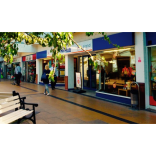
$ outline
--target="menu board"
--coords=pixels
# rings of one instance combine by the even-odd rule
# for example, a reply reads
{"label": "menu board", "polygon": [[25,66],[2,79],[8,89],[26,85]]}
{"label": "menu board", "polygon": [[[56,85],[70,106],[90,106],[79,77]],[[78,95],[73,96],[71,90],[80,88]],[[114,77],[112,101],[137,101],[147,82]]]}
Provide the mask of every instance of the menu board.
{"label": "menu board", "polygon": [[81,73],[80,72],[76,72],[76,86],[77,88],[81,88]]}

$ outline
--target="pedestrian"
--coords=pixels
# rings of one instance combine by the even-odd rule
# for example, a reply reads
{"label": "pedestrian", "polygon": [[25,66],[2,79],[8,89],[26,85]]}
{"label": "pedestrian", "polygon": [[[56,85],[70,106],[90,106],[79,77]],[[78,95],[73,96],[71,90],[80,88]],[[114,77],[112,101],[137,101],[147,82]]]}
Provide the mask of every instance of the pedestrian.
{"label": "pedestrian", "polygon": [[50,69],[51,72],[53,69],[53,72],[55,68],[54,79],[55,83],[54,81],[53,83],[51,79],[51,86],[52,90],[54,90],[57,82],[57,74],[56,76],[57,72],[57,68],[56,70],[54,62],[53,64],[50,65],[52,65]]}
{"label": "pedestrian", "polygon": [[49,74],[50,72],[49,67],[50,66],[46,65],[41,78],[41,82],[42,80],[45,86],[45,90],[44,94],[46,95],[46,90],[47,92],[47,96],[50,95],[48,86],[49,82],[49,78],[48,80]]}
{"label": "pedestrian", "polygon": [[16,82],[18,86],[20,86],[20,82],[21,74],[21,69],[20,64],[17,64],[15,69],[16,77]]}

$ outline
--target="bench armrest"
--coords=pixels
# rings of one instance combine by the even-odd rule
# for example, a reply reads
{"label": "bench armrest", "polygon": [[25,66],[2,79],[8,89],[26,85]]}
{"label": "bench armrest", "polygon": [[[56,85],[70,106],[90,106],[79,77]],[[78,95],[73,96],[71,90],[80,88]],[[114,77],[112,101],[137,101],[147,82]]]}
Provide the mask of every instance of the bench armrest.
{"label": "bench armrest", "polygon": [[25,97],[21,97],[19,98],[25,100],[27,98]]}
{"label": "bench armrest", "polygon": [[34,103],[25,103],[25,102],[22,104],[26,105],[24,104],[29,105],[31,105],[37,107],[38,107],[38,104]]}

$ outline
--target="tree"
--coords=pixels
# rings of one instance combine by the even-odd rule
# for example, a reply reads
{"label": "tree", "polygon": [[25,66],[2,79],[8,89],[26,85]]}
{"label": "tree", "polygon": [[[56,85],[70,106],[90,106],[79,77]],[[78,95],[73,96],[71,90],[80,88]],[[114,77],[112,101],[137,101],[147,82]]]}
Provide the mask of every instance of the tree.
{"label": "tree", "polygon": [[[52,56],[55,61],[55,68],[56,66],[56,60],[60,61],[64,60],[64,56],[62,57],[59,53],[63,48],[70,47],[71,45],[75,43],[78,47],[90,55],[90,62],[96,66],[97,66],[97,61],[99,61],[103,63],[103,64],[107,64],[107,61],[99,56],[95,59],[97,60],[93,60],[91,53],[82,48],[73,38],[73,36],[72,32],[52,32],[48,33],[42,32],[0,32],[0,56],[2,56],[3,57],[5,62],[10,63],[12,63],[13,59],[13,56],[17,54],[18,50],[18,44],[21,42],[23,42],[28,45],[37,43],[43,47],[51,47],[51,50]],[[104,40],[108,41],[108,42],[114,46],[119,48],[119,46],[112,43],[107,35],[103,32],[98,32],[104,36]],[[54,81],[54,77],[55,69],[54,67],[54,72],[51,72],[49,78],[53,80],[51,81]],[[86,32],[86,36],[90,36],[94,34],[94,32]]]}

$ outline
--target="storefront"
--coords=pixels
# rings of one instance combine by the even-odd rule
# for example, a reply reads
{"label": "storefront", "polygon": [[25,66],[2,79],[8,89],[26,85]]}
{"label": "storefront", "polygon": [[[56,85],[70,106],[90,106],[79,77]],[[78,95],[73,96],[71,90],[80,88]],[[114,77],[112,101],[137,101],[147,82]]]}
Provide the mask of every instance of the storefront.
{"label": "storefront", "polygon": [[[106,41],[104,41],[102,37],[78,43],[92,54],[93,60],[97,62],[97,66],[93,65],[90,60],[90,56],[85,52],[79,51],[81,50],[77,49],[73,45],[70,52],[66,52],[66,60],[68,60],[66,74],[66,84],[65,90],[74,89],[74,86],[72,85],[74,77],[71,76],[76,73],[72,72],[71,66],[75,66],[71,63],[73,58],[78,57],[78,65],[79,67],[77,71],[81,73],[82,89],[91,90],[95,91],[97,97],[100,97],[110,101],[116,102],[129,105],[131,104],[131,99],[130,95],[131,91],[130,85],[132,82],[136,82],[136,53],[134,39],[135,37],[133,32],[126,33],[117,33],[109,36],[111,41],[121,47],[120,49],[114,48],[112,44],[110,44]],[[103,65],[100,61],[96,61],[99,57],[106,60],[107,64]],[[136,84],[132,87],[136,89]]]}
{"label": "storefront", "polygon": [[97,78],[96,79],[96,86],[97,91],[96,92],[96,96],[104,98],[108,100],[130,105],[131,103],[131,99],[130,94],[131,90],[130,85],[131,83],[136,81],[136,64],[135,57],[136,59],[135,52],[134,33],[118,33],[109,36],[111,41],[115,43],[121,47],[120,49],[112,47],[114,46],[102,40],[102,38],[94,39],[93,40],[93,50],[95,51],[99,51],[98,56],[99,54],[102,59],[102,57],[106,60],[107,64],[108,65],[102,66],[98,64],[98,68],[99,70],[96,74]]}
{"label": "storefront", "polygon": [[[42,86],[43,82],[41,82],[41,76],[45,67],[45,65],[48,65],[50,69],[51,67],[52,66],[50,65],[55,64],[54,58],[53,60],[51,56],[52,54],[51,55],[50,50],[43,50],[45,51],[37,52],[36,56],[37,55],[37,57],[36,57],[38,62],[38,64],[37,68],[41,68],[39,69],[37,69],[38,83],[39,84],[41,84]],[[56,85],[64,86],[64,82],[65,70],[65,63],[63,62],[64,63],[59,63],[57,59],[56,64],[56,66],[55,73],[57,77],[57,83]]]}
{"label": "storefront", "polygon": [[32,83],[35,83],[36,75],[36,54],[31,54],[33,55],[23,56],[22,58],[22,62],[23,66],[22,64],[23,69],[22,70],[22,74],[24,81]]}

